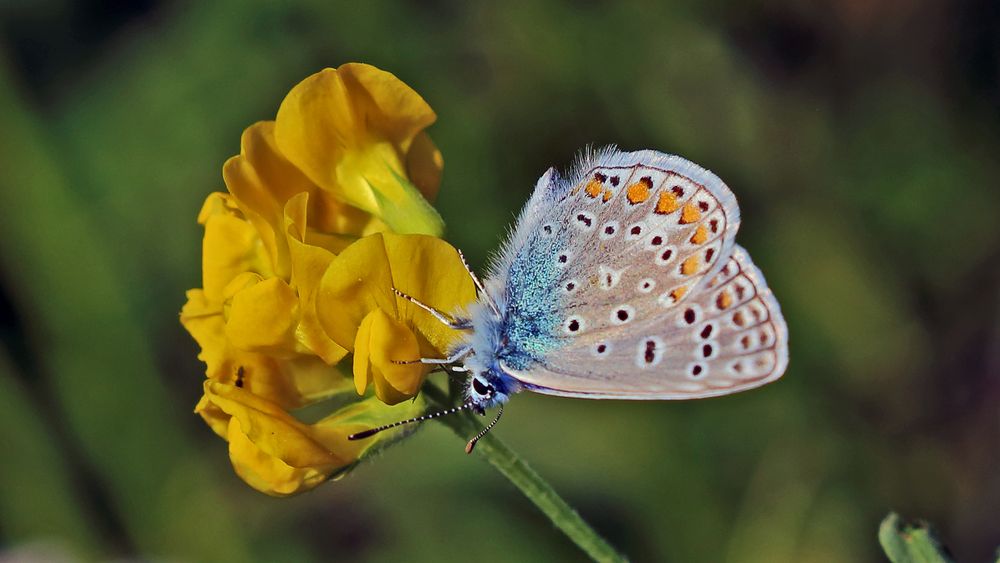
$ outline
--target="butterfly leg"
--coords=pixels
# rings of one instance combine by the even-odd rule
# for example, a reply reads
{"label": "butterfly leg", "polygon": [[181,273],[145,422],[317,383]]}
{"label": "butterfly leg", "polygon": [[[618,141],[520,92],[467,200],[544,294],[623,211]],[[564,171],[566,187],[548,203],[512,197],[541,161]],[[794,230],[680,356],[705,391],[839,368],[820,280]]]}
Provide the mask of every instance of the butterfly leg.
{"label": "butterfly leg", "polygon": [[457,318],[453,319],[442,312],[428,305],[423,303],[415,298],[404,293],[395,288],[391,288],[393,292],[400,297],[423,309],[429,313],[442,323],[451,328],[457,330],[467,330],[472,328],[471,319]]}
{"label": "butterfly leg", "polygon": [[497,319],[500,319],[502,316],[497,305],[486,291],[484,286],[480,280],[468,264],[461,250],[456,249],[463,264],[478,290],[480,294],[484,296],[485,300],[490,307]]}
{"label": "butterfly leg", "polygon": [[[435,365],[443,365],[454,364],[466,356],[472,351],[471,347],[466,346],[458,349],[451,356],[444,358],[422,358],[411,360],[393,360],[392,363],[402,365],[415,364],[417,363]],[[463,367],[454,367],[450,368],[459,371],[468,371]]]}

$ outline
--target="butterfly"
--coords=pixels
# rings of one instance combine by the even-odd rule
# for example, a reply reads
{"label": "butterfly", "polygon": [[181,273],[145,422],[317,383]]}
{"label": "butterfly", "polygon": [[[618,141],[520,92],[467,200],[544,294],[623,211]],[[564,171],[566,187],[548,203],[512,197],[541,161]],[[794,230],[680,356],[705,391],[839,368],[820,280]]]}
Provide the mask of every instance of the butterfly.
{"label": "butterfly", "polygon": [[484,415],[486,409],[499,406],[498,416],[467,444],[466,452],[497,423],[510,396],[523,391],[591,399],[666,400],[696,399],[731,394],[760,386],[782,377],[788,362],[788,330],[778,305],[762,274],[735,239],[741,216],[734,194],[716,175],[681,157],[648,150],[626,153],[610,147],[584,153],[564,179],[553,167],[541,177],[508,238],[492,262],[484,283],[466,266],[480,294],[467,311],[449,316],[397,290],[403,296],[463,334],[446,358],[414,360],[469,374],[462,406],[354,434],[350,439],[359,439],[396,426],[469,409]]}

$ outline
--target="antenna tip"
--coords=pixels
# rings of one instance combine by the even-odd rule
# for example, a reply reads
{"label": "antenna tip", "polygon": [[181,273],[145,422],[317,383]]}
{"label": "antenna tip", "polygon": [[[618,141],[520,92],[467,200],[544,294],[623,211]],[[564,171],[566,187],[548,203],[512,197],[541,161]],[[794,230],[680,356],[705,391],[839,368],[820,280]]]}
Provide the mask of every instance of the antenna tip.
{"label": "antenna tip", "polygon": [[367,438],[377,433],[380,429],[375,429],[371,429],[349,435],[347,439],[352,441]]}
{"label": "antenna tip", "polygon": [[470,440],[467,444],[465,448],[465,453],[467,454],[471,454],[475,446],[476,442],[475,440]]}

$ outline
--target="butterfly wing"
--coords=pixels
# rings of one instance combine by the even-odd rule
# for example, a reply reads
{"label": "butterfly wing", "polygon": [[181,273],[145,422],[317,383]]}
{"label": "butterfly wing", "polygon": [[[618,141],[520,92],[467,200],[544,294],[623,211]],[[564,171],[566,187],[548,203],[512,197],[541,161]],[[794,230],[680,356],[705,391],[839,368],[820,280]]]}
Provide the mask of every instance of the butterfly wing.
{"label": "butterfly wing", "polygon": [[759,270],[742,247],[736,246],[732,255],[718,272],[699,290],[687,296],[660,316],[626,329],[609,330],[583,335],[580,340],[564,349],[553,350],[531,369],[520,372],[511,369],[511,375],[529,389],[546,394],[598,398],[642,399],[681,399],[702,398],[738,392],[774,381],[783,374],[788,362],[787,329],[778,304]]}
{"label": "butterfly wing", "polygon": [[780,376],[787,361],[787,332],[779,309],[758,269],[734,242],[740,215],[734,196],[717,176],[682,158],[651,151],[629,153],[607,150],[586,157],[567,181],[543,177],[495,271],[507,315],[505,352],[500,359],[505,370],[531,390],[558,395],[644,399],[696,398],[730,393],[760,385]]}

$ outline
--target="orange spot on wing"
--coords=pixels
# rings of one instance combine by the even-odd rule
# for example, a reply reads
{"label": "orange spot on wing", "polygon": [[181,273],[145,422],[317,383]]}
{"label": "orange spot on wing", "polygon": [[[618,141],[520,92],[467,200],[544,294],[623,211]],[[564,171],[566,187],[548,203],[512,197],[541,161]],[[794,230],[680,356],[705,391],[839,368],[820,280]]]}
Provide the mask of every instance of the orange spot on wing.
{"label": "orange spot on wing", "polygon": [[654,211],[657,214],[667,214],[677,210],[679,208],[676,197],[672,192],[664,191],[659,194]]}
{"label": "orange spot on wing", "polygon": [[687,288],[682,286],[675,289],[671,291],[670,295],[671,299],[675,302],[679,301],[682,297],[686,294]]}
{"label": "orange spot on wing", "polygon": [[650,191],[652,186],[652,182],[650,178],[644,177],[637,182],[629,186],[626,193],[629,203],[633,205],[644,202],[650,197]]}
{"label": "orange spot on wing", "polygon": [[596,198],[601,192],[602,188],[602,183],[595,179],[591,179],[588,183],[585,188],[585,192],[588,196],[592,198]]}
{"label": "orange spot on wing", "polygon": [[731,306],[733,301],[731,296],[728,291],[723,291],[717,296],[716,303],[717,306],[720,310],[724,310]]}
{"label": "orange spot on wing", "polygon": [[613,197],[613,192],[610,190],[605,190],[603,193],[602,201],[606,203],[607,202]]}
{"label": "orange spot on wing", "polygon": [[680,219],[680,224],[689,224],[701,219],[701,213],[696,205],[690,202],[685,204]]}
{"label": "orange spot on wing", "polygon": [[705,225],[699,225],[692,237],[690,238],[690,242],[698,245],[702,244],[706,242],[708,238],[708,231]]}
{"label": "orange spot on wing", "polygon": [[697,270],[699,266],[699,258],[697,255],[693,255],[685,259],[681,266],[680,271],[682,275],[689,275],[694,274]]}

